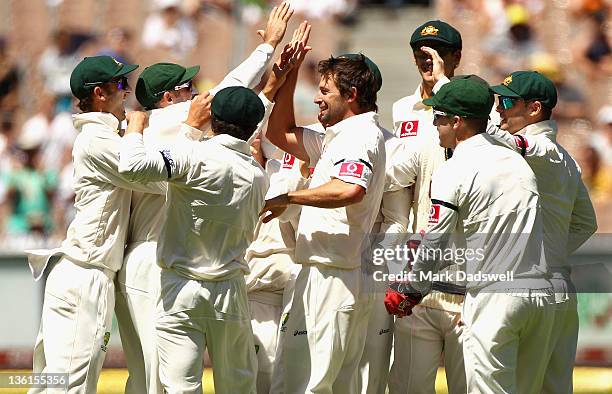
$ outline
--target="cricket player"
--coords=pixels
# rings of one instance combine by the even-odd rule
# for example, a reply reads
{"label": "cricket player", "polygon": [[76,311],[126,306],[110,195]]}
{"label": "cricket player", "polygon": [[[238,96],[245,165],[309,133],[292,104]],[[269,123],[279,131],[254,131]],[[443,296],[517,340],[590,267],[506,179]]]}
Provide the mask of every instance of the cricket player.
{"label": "cricket player", "polygon": [[[256,227],[254,240],[247,250],[245,259],[249,266],[250,272],[246,279],[247,290],[258,363],[257,393],[270,393],[271,382],[281,324],[281,318],[291,299],[290,281],[294,281],[298,266],[294,262],[294,256],[297,225],[301,209],[286,210],[282,216],[264,224],[261,218]],[[273,196],[293,190],[303,189],[307,186],[309,178],[308,168],[303,171],[304,164],[288,153],[284,153],[282,160],[271,158],[266,160],[266,171],[270,179],[270,187],[266,196]]]}
{"label": "cricket player", "polygon": [[570,277],[571,269],[567,257],[585,242],[597,229],[595,212],[587,190],[581,178],[580,168],[571,156],[556,140],[557,126],[551,115],[557,101],[557,93],[553,82],[543,75],[533,71],[517,71],[508,76],[501,84],[491,88],[498,96],[497,110],[501,116],[500,128],[492,128],[492,135],[523,156],[535,174],[542,207],[544,236],[544,254],[546,262],[553,272],[552,282],[556,298],[554,323],[551,338],[553,349],[546,372],[542,393],[573,393],[572,377],[578,336],[578,320],[576,291]]}
{"label": "cricket player", "polygon": [[[358,60],[331,57],[318,63],[321,79],[315,103],[319,105],[319,121],[326,129],[324,136],[305,128],[296,127],[293,112],[293,99],[298,67],[289,73],[286,84],[279,90],[266,134],[269,140],[281,149],[314,166],[314,172],[308,189],[286,193],[268,200],[263,212],[270,212],[265,221],[277,216],[290,204],[303,205],[296,242],[295,261],[303,266],[296,280],[295,292],[282,350],[287,358],[283,369],[284,393],[332,393],[354,392],[357,386],[357,371],[366,335],[369,308],[360,299],[364,290],[362,272],[362,252],[366,245],[381,200],[384,181],[385,149],[381,129],[377,122],[376,105],[377,80],[362,56]],[[306,348],[309,352],[292,352]],[[304,60],[302,55],[297,64]]]}
{"label": "cricket player", "polygon": [[[164,222],[164,210],[165,196],[150,194],[134,193],[132,199],[129,236],[124,265],[119,272],[116,313],[129,374],[126,384],[126,393],[141,392],[160,393],[162,389],[159,380],[155,325],[155,314],[161,269],[156,265],[156,253],[157,241]],[[199,66],[186,68],[174,63],[158,63],[146,68],[139,77],[136,86],[136,98],[144,108],[151,109],[148,126],[142,134],[146,147],[159,149],[172,145],[180,132],[182,122],[186,119],[194,92],[193,81],[199,70]],[[286,2],[274,8],[262,36],[264,43],[258,46],[246,60],[226,76],[221,83],[208,92],[213,95],[225,87],[232,86],[253,87],[258,84],[278,44],[282,39],[292,12]],[[277,88],[268,83],[260,96],[268,115],[273,103],[266,97],[273,97]],[[199,139],[202,133],[197,129],[190,138]]]}
{"label": "cricket player", "polygon": [[487,84],[472,78],[460,78],[450,82],[424,103],[433,107],[441,146],[454,149],[453,157],[443,164],[434,175],[431,188],[432,208],[431,222],[412,268],[412,275],[404,282],[397,282],[391,285],[385,301],[388,311],[401,317],[409,315],[411,309],[432,287],[427,274],[436,273],[443,263],[436,252],[446,248],[451,235],[465,239],[465,256],[470,256],[463,267],[467,280],[467,292],[462,315],[468,393],[540,393],[551,350],[547,340],[553,331],[555,298],[551,283],[546,279],[551,276],[547,266],[541,258],[542,242],[542,221],[535,175],[519,155],[500,146],[485,132],[493,100]]}
{"label": "cricket player", "polygon": [[[99,375],[105,356],[110,335],[112,314],[115,300],[114,279],[122,264],[128,227],[129,209],[132,189],[147,192],[165,193],[165,188],[158,185],[133,184],[118,172],[119,148],[123,142],[119,134],[119,124],[126,118],[124,105],[125,99],[130,90],[126,75],[136,69],[137,65],[123,64],[108,56],[85,57],[71,73],[70,84],[73,95],[79,99],[79,107],[83,112],[74,116],[75,127],[79,132],[73,147],[75,200],[76,215],[68,229],[66,238],[58,249],[26,251],[34,279],[39,280],[48,270],[40,328],[34,351],[33,369],[35,373],[69,373],[68,393],[95,393]],[[128,129],[142,131],[142,126],[128,120]],[[42,391],[33,388],[31,392]]]}
{"label": "cricket player", "polygon": [[[432,57],[427,50],[434,49],[444,61],[443,74],[452,77],[461,59],[462,39],[460,33],[452,26],[442,21],[432,20],[424,23],[413,32],[410,41],[416,66],[421,76],[421,82],[413,94],[396,101],[393,106],[393,118],[395,135],[402,140],[409,149],[409,154],[398,155],[399,162],[388,165],[393,171],[391,191],[411,186],[413,199],[405,201],[412,211],[412,233],[417,234],[427,229],[430,215],[430,188],[432,174],[451,156],[451,151],[440,146],[438,134],[433,123],[433,112],[431,107],[423,103],[424,99],[432,97],[435,83]],[[466,388],[461,338],[462,328],[459,324],[464,290],[459,286],[450,286],[449,292],[433,291],[414,309],[412,316],[405,319],[396,319],[394,333],[394,360],[391,368],[388,385],[390,394],[421,393],[426,394],[435,393],[435,380],[442,353],[443,355],[449,393],[464,393]]]}
{"label": "cricket player", "polygon": [[[210,95],[198,96],[191,105],[189,115],[183,127],[184,134],[171,148],[158,151],[146,151],[141,133],[126,134],[121,152],[120,171],[135,182],[148,182],[152,180],[168,180],[166,220],[161,232],[157,250],[157,261],[161,268],[159,298],[156,323],[160,378],[165,391],[169,393],[202,393],[202,354],[207,348],[212,360],[216,393],[255,393],[257,366],[244,280],[248,268],[243,258],[247,247],[252,242],[259,211],[263,206],[269,182],[264,171],[251,154],[247,141],[264,117],[265,107],[255,92],[243,87],[227,87],[215,95],[209,110]],[[196,142],[185,138],[191,128],[200,129],[210,119],[215,136],[205,142]]]}

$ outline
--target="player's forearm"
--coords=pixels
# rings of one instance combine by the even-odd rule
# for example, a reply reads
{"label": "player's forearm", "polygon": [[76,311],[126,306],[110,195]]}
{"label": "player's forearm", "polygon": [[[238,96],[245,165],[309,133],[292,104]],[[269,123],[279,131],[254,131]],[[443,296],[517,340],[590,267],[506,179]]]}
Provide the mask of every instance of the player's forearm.
{"label": "player's forearm", "polygon": [[347,183],[337,179],[331,181],[314,189],[307,189],[294,191],[287,193],[287,200],[289,204],[295,204],[312,206],[322,208],[338,208],[348,206],[360,202],[363,198],[365,194],[365,190],[360,186]]}
{"label": "player's forearm", "polygon": [[294,70],[289,73],[286,80],[277,93],[275,99],[275,105],[269,119],[266,134],[267,139],[273,144],[286,152],[295,156],[300,160],[308,162],[309,158],[303,146],[297,146],[301,144],[301,138],[297,135],[302,130],[297,128],[295,119],[293,99],[297,78],[297,70]]}

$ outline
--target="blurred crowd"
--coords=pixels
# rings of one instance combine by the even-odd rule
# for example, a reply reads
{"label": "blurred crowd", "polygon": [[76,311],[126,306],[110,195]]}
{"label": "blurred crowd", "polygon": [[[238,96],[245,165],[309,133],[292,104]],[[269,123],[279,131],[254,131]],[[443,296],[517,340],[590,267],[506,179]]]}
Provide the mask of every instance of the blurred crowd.
{"label": "blurred crowd", "polygon": [[[43,2],[22,2],[11,0],[2,12],[9,12],[11,20],[27,17],[31,26],[40,17],[41,31],[25,32],[13,24],[0,38],[0,250],[15,250],[60,242],[73,214],[71,151],[76,132],[72,126],[71,113],[76,111],[69,87],[69,77],[74,66],[85,56],[100,54],[110,55],[121,61],[141,64],[141,68],[158,61],[172,61],[187,65],[202,64],[202,78],[196,83],[201,91],[211,87],[257,43],[256,29],[261,27],[269,7],[278,2],[261,0],[155,0],[148,2],[129,0],[100,2],[93,0],[59,0]],[[560,123],[560,140],[578,160],[598,210],[600,229],[612,229],[612,184],[612,67],[610,2],[605,0],[438,0],[435,5],[438,16],[456,26],[465,38],[461,73],[476,73],[496,83],[513,70],[533,69],[544,73],[557,84],[560,100],[554,115]],[[313,23],[313,51],[304,67],[296,94],[296,110],[301,123],[316,121],[316,107],[311,104],[318,82],[316,66],[318,60],[345,48],[350,29],[359,29],[359,20],[367,17],[368,6],[386,6],[392,11],[406,5],[429,5],[427,0],[291,0],[299,21],[306,18]],[[128,107],[137,109],[139,104],[131,97]],[[40,9],[34,9],[34,3],[41,3]],[[86,11],[97,6],[95,13]]]}

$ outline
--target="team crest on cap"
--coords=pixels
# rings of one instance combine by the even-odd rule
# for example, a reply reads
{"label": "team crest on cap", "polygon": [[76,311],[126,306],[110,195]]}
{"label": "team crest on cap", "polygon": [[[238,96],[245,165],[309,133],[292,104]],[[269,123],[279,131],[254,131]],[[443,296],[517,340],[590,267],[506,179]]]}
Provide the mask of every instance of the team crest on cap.
{"label": "team crest on cap", "polygon": [[507,86],[512,83],[512,75],[511,75],[507,77],[506,77],[503,82],[503,85]]}
{"label": "team crest on cap", "polygon": [[420,34],[422,36],[426,36],[431,35],[435,36],[438,35],[439,29],[435,28],[433,25],[429,25],[422,29],[422,30]]}

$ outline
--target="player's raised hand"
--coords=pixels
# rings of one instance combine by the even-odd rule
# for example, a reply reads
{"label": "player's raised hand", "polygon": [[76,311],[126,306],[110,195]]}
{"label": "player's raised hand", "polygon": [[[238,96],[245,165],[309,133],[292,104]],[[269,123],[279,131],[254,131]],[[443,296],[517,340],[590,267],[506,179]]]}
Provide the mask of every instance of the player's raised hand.
{"label": "player's raised hand", "polygon": [[294,67],[300,67],[307,53],[313,48],[307,45],[309,40],[311,29],[311,25],[307,21],[303,21],[300,25],[295,31],[291,42],[297,47],[294,57],[295,58]]}
{"label": "player's raised hand", "polygon": [[133,111],[126,114],[126,119],[128,124],[126,129],[125,134],[132,133],[137,133],[142,134],[144,129],[148,126],[148,116],[146,112],[138,111]]}
{"label": "player's raised hand", "polygon": [[275,48],[282,40],[286,31],[288,22],[293,14],[293,10],[290,8],[290,4],[286,1],[283,1],[279,6],[275,6],[271,11],[265,30],[258,30],[256,34],[260,35],[264,42],[269,44]]}
{"label": "player's raised hand", "polygon": [[435,49],[423,45],[420,49],[427,54],[432,58],[432,76],[435,84],[440,80],[445,77],[444,68],[444,61]]}
{"label": "player's raised hand", "polygon": [[190,126],[198,129],[202,129],[210,120],[211,116],[211,104],[213,97],[209,92],[205,92],[205,93],[197,95],[191,102],[189,111],[187,119],[185,123]]}

